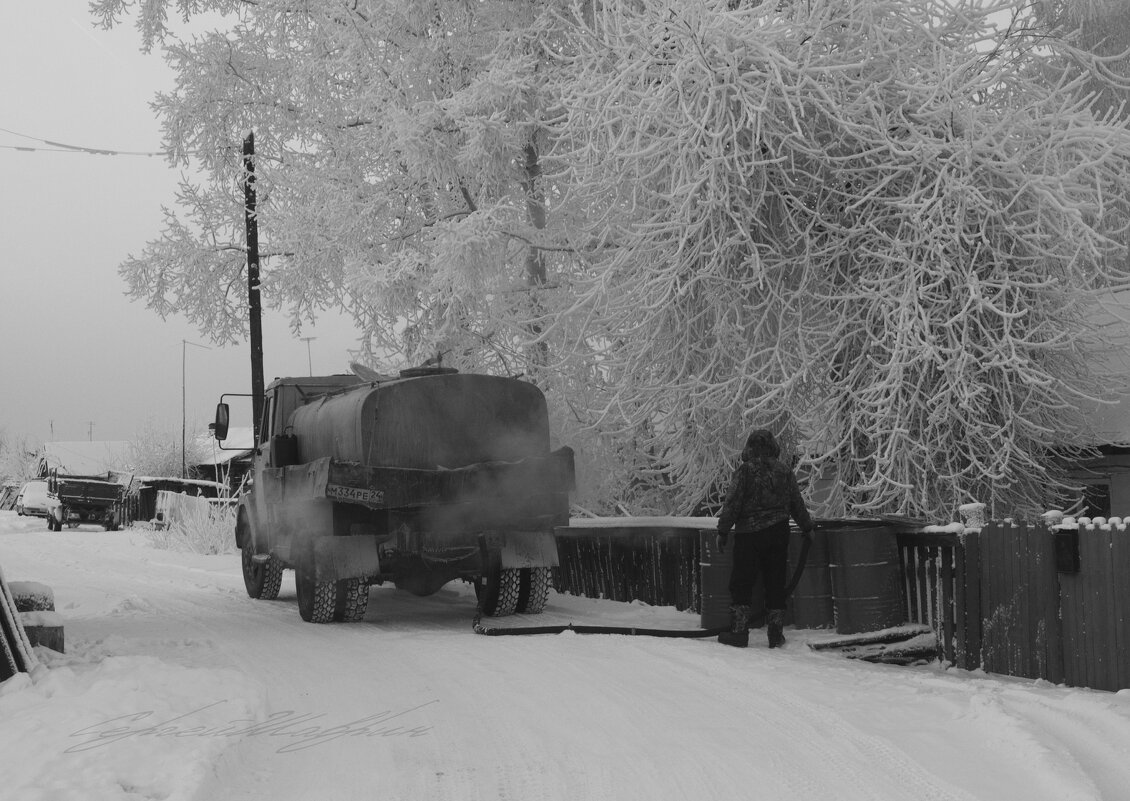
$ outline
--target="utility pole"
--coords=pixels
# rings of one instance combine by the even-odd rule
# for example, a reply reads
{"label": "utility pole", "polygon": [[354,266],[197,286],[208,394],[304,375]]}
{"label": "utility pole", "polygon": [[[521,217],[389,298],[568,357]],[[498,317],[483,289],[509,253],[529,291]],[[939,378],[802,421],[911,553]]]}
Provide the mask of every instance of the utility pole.
{"label": "utility pole", "polygon": [[92,441],[92,434],[94,423],[93,421],[88,421],[88,441]]}
{"label": "utility pole", "polygon": [[243,143],[243,158],[245,173],[245,225],[247,257],[250,349],[251,353],[251,371],[253,428],[255,441],[259,440],[259,431],[265,398],[260,292],[259,259],[254,162],[254,134],[249,132]]}
{"label": "utility pole", "polygon": [[310,344],[311,340],[317,339],[313,336],[299,338],[307,344],[308,356],[308,372],[309,376],[313,376],[312,365],[312,359],[311,355]]}

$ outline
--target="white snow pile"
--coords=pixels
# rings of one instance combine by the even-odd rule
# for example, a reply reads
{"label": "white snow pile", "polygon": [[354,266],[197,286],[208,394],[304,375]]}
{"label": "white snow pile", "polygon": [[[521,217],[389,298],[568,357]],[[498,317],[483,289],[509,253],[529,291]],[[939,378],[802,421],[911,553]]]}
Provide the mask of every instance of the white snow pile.
{"label": "white snow pile", "polygon": [[[386,586],[374,588],[364,621],[314,626],[300,621],[289,572],[278,601],[248,599],[236,555],[157,551],[140,531],[105,532],[89,525],[59,533],[0,511],[0,565],[9,579],[42,583],[51,590],[67,635],[65,655],[39,648],[40,667],[0,684],[0,796],[6,801],[233,801],[237,799],[449,801],[671,801],[698,798],[865,801],[1122,801],[1130,784],[1130,691],[1099,692],[949,669],[939,664],[907,668],[869,664],[805,645],[832,641],[834,633],[787,629],[788,646],[771,652],[757,630],[748,649],[727,648],[711,639],[605,635],[480,636],[471,629],[476,604],[470,587],[455,583],[424,599]],[[523,626],[564,623],[695,629],[697,616],[667,608],[552,595],[545,614],[497,621]]]}

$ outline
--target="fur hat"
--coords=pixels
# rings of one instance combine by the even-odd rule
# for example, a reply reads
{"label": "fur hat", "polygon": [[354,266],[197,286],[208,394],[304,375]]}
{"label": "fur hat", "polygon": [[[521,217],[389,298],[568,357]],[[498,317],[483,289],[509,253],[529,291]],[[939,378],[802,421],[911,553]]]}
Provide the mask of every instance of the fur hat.
{"label": "fur hat", "polygon": [[745,462],[757,457],[777,459],[780,454],[780,449],[772,432],[766,429],[756,429],[749,434],[741,457]]}

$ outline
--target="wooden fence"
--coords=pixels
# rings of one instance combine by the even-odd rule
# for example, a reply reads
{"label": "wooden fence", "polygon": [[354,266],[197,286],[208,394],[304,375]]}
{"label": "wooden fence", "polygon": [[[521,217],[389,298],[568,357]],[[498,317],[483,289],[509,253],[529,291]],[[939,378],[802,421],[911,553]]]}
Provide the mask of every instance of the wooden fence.
{"label": "wooden fence", "polygon": [[961,535],[909,533],[899,534],[909,621],[930,624],[938,634],[940,649],[947,660],[959,667],[989,672],[1106,690],[1130,688],[1130,621],[1125,610],[1130,601],[1130,532],[1118,527],[1088,527],[1055,531],[1044,524],[993,522],[976,532]]}
{"label": "wooden fence", "polygon": [[[937,634],[939,657],[958,667],[1106,690],[1130,689],[1130,532],[1115,525],[1057,532],[1043,524],[994,523],[967,533],[930,533],[905,525],[897,529],[904,609],[907,622],[930,625]],[[702,607],[701,526],[625,526],[619,528],[557,529],[561,566],[555,570],[554,583],[558,590],[585,596],[663,605],[700,612]]]}
{"label": "wooden fence", "polygon": [[650,524],[590,527],[580,525],[556,529],[560,566],[554,570],[554,585],[557,590],[581,596],[621,601],[639,600],[649,604],[673,606],[680,610],[700,611],[701,594],[699,530],[694,528],[674,526],[657,522]]}

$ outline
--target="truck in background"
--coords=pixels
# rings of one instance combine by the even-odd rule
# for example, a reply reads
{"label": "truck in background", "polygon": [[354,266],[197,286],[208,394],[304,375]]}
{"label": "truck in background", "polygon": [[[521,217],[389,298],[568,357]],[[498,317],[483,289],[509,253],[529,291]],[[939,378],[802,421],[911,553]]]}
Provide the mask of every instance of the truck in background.
{"label": "truck in background", "polygon": [[[284,569],[293,569],[300,616],[308,622],[355,621],[365,617],[370,585],[390,582],[419,596],[432,594],[453,579],[472,582],[485,615],[541,612],[549,593],[552,568],[559,564],[553,528],[569,524],[569,493],[574,485],[573,453],[567,446],[551,451],[547,406],[543,393],[531,383],[511,378],[461,373],[446,367],[403,370],[397,377],[344,375],[276,379],[267,389],[248,490],[239,499],[235,532],[247,592],[251,598],[272,599],[278,596]],[[213,428],[217,440],[225,440],[231,413],[222,398]]]}
{"label": "truck in background", "polygon": [[117,530],[120,525],[120,516],[125,488],[121,484],[99,476],[61,474],[53,468],[47,475],[47,525],[50,530],[61,531],[64,524],[73,527],[83,524],[98,524],[108,531]]}

